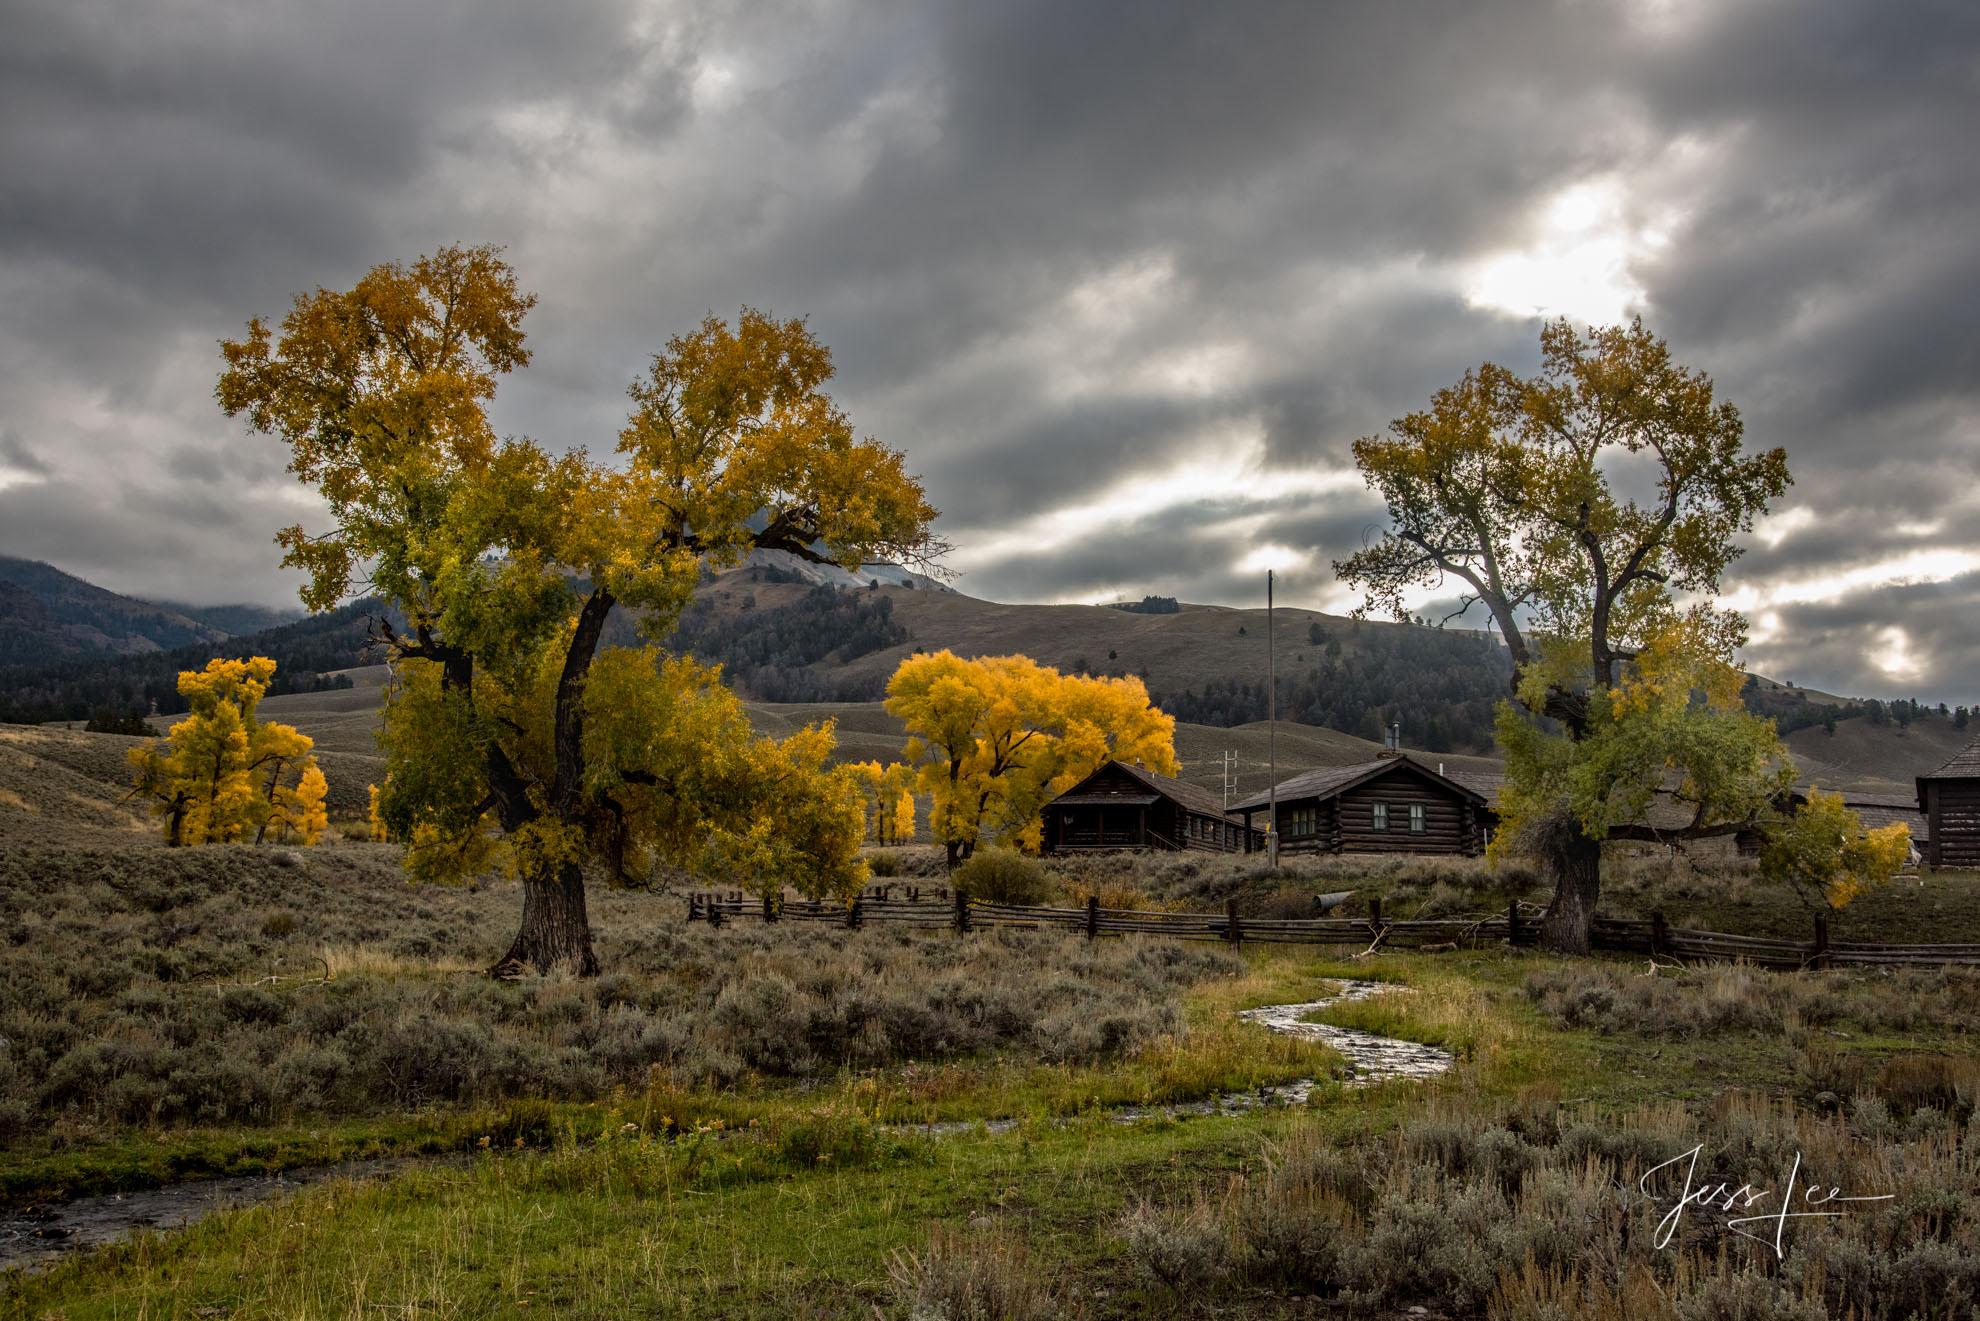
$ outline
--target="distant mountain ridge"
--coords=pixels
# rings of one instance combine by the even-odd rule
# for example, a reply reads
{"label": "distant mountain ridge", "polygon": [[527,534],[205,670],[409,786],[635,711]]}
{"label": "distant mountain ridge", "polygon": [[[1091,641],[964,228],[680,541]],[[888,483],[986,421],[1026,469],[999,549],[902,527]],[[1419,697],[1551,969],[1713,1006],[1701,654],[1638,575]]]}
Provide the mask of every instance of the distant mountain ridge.
{"label": "distant mountain ridge", "polygon": [[168,650],[192,644],[224,640],[228,631],[175,610],[111,592],[39,561],[0,556],[0,666],[43,664],[102,652],[123,655]]}
{"label": "distant mountain ridge", "polygon": [[198,606],[166,601],[151,602],[162,609],[174,612],[232,636],[251,634],[297,621],[305,617],[305,612],[298,607],[281,609],[247,603]]}
{"label": "distant mountain ridge", "polygon": [[120,716],[135,713],[175,714],[186,709],[176,687],[180,671],[201,668],[211,659],[269,656],[279,665],[270,694],[306,693],[348,686],[350,681],[335,674],[370,661],[369,619],[380,616],[403,622],[379,602],[369,599],[235,638],[223,636],[172,649],[121,655],[96,651],[42,664],[0,667],[0,724],[85,720],[102,713]]}

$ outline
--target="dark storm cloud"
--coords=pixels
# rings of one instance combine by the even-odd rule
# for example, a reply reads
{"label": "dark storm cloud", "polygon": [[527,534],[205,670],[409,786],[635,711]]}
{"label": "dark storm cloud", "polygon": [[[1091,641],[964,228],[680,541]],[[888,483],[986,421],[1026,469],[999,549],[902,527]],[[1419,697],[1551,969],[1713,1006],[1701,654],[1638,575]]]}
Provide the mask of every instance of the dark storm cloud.
{"label": "dark storm cloud", "polygon": [[[121,588],[196,600],[283,595],[267,536],[312,511],[282,477],[280,448],[219,418],[210,398],[214,340],[301,290],[456,240],[501,242],[540,302],[530,324],[536,362],[502,388],[498,427],[609,450],[630,380],[668,335],[745,302],[809,319],[840,363],[839,395],[859,427],[905,449],[945,516],[967,591],[1003,599],[1084,599],[1146,592],[1249,603],[1261,563],[1280,563],[1297,604],[1347,605],[1325,568],[1379,524],[1379,507],[1349,482],[1349,447],[1483,360],[1532,365],[1538,309],[1635,308],[1742,408],[1754,444],[1788,446],[1798,484],[1726,584],[1756,615],[1755,665],[1842,691],[1971,692],[1980,451],[1980,339],[1965,325],[1980,289],[1980,165],[1966,146],[1980,81],[1980,13],[1941,4],[1482,3],[1465,5],[1143,4],[479,4],[415,2],[388,6],[16,5],[0,74],[0,553],[39,555]],[[1602,217],[1585,252],[1553,230],[1574,189]],[[1608,299],[1562,304],[1564,269]],[[1512,294],[1480,274],[1513,260]]]}

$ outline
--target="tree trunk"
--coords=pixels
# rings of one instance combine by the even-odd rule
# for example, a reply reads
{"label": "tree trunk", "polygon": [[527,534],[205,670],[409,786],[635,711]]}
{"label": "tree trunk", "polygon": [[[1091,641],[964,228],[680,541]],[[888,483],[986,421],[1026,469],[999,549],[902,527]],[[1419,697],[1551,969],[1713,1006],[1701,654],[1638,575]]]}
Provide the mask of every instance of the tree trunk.
{"label": "tree trunk", "polygon": [[524,878],[524,905],[521,928],[508,953],[489,971],[499,977],[520,975],[526,968],[546,975],[560,970],[582,977],[596,976],[600,969],[592,947],[581,868],[568,863],[552,872],[531,874]]}
{"label": "tree trunk", "polygon": [[1541,924],[1540,943],[1543,948],[1563,953],[1585,954],[1591,951],[1592,925],[1600,892],[1601,842],[1585,835],[1576,823],[1564,823],[1548,842],[1546,862],[1556,881],[1556,892]]}

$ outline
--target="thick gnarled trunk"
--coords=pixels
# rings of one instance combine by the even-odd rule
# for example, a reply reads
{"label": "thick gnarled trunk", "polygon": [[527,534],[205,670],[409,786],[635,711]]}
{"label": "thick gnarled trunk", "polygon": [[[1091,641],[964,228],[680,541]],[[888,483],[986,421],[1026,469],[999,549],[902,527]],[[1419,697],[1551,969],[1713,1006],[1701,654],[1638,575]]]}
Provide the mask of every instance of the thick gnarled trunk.
{"label": "thick gnarled trunk", "polygon": [[490,971],[498,977],[516,976],[530,970],[543,975],[561,972],[582,977],[596,976],[600,969],[592,946],[582,872],[576,864],[567,864],[552,871],[524,877],[524,905],[520,929],[509,951]]}
{"label": "thick gnarled trunk", "polygon": [[1555,882],[1555,894],[1542,920],[1540,939],[1541,947],[1561,953],[1585,954],[1591,951],[1592,925],[1600,893],[1601,842],[1587,836],[1576,822],[1559,822],[1549,831],[1542,857]]}

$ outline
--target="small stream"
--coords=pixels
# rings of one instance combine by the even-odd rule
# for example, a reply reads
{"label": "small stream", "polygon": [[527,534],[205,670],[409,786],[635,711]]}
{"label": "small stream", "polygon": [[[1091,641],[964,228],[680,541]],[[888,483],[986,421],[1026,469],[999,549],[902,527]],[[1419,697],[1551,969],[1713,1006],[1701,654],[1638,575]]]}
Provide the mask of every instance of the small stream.
{"label": "small stream", "polygon": [[[458,1155],[372,1159],[288,1170],[278,1174],[202,1180],[153,1189],[56,1201],[0,1214],[0,1269],[45,1267],[63,1253],[120,1242],[143,1229],[166,1230],[186,1227],[221,1211],[282,1199],[306,1188],[333,1180],[387,1178],[406,1169],[468,1163],[473,1157]],[[1115,1109],[1112,1117],[1124,1123],[1152,1117],[1237,1115],[1261,1108],[1305,1104],[1316,1087],[1335,1080],[1348,1087],[1368,1086],[1393,1079],[1423,1079],[1443,1074],[1455,1061],[1451,1054],[1438,1048],[1303,1020],[1318,1011],[1385,993],[1407,993],[1408,988],[1386,983],[1342,980],[1337,994],[1320,1000],[1243,1011],[1239,1016],[1274,1031],[1327,1044],[1346,1058],[1347,1066],[1334,1080],[1306,1079],[1192,1103]],[[916,1126],[912,1130],[938,1136],[976,1130],[976,1121]],[[1018,1120],[998,1120],[985,1125],[993,1133],[1015,1128]]]}
{"label": "small stream", "polygon": [[45,1267],[63,1253],[117,1243],[144,1229],[166,1230],[187,1227],[221,1211],[278,1200],[315,1185],[341,1179],[359,1180],[388,1177],[410,1168],[428,1168],[447,1163],[465,1164],[469,1157],[457,1155],[376,1158],[292,1169],[275,1174],[214,1178],[123,1193],[86,1196],[25,1207],[0,1213],[0,1269]]}

